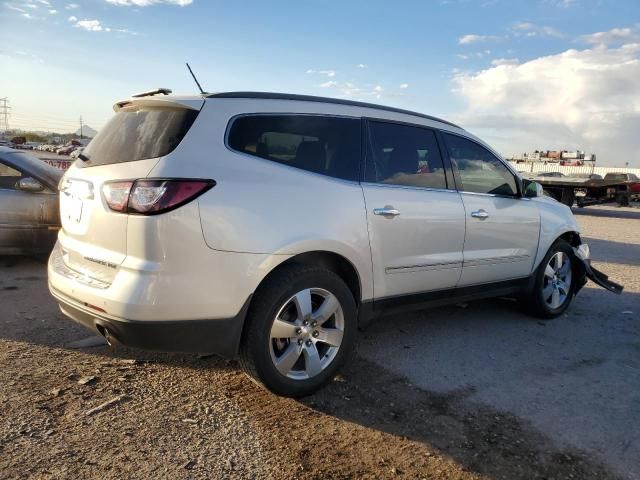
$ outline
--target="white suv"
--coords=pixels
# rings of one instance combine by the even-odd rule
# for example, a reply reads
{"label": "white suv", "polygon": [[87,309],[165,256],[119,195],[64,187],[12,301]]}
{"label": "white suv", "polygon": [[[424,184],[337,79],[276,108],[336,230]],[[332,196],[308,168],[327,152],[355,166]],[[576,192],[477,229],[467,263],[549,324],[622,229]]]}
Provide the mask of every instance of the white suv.
{"label": "white suv", "polygon": [[568,207],[542,195],[539,185],[523,179],[487,145],[455,124],[417,113],[357,102],[296,95],[242,92],[186,97],[151,94],[116,103],[114,118],[101,130],[62,179],[60,200],[62,229],[48,265],[50,290],[67,316],[105,336],[110,343],[160,350],[238,355],[248,374],[275,393],[293,396],[307,395],[329,381],[354,350],[358,328],[374,317],[391,312],[498,295],[517,295],[533,314],[548,318],[560,316],[588,276],[612,291],[621,289],[589,266],[588,248],[581,243],[578,227]]}

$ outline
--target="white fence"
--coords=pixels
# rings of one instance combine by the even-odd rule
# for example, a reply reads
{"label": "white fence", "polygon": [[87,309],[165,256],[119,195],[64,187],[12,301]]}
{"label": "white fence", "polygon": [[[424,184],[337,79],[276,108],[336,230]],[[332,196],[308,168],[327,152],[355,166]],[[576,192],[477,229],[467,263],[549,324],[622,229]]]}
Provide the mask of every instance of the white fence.
{"label": "white fence", "polygon": [[561,166],[556,163],[532,162],[522,162],[518,163],[511,161],[511,165],[519,171],[522,172],[529,172],[533,173],[538,172],[560,172],[566,175],[579,174],[590,174],[594,173],[603,176],[607,173],[613,172],[622,173],[633,173],[640,176],[640,168],[616,167],[601,167],[592,165],[574,166]]}

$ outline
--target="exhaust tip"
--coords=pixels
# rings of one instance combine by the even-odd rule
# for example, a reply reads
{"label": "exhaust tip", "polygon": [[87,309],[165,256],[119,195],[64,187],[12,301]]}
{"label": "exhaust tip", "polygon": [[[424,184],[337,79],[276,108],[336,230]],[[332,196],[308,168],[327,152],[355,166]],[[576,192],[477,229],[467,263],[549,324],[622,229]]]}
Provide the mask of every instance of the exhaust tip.
{"label": "exhaust tip", "polygon": [[97,324],[96,327],[98,331],[105,339],[107,343],[110,347],[113,347],[119,344],[119,343],[115,337],[109,330],[108,328],[102,325]]}

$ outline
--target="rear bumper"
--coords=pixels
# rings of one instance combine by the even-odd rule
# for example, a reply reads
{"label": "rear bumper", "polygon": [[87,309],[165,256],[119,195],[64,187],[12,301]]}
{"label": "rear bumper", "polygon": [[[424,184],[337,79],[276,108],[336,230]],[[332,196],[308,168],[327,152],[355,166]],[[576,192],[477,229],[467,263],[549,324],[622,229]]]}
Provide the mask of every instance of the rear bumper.
{"label": "rear bumper", "polygon": [[172,321],[135,321],[117,318],[92,310],[90,306],[82,305],[77,301],[67,297],[49,284],[50,291],[58,303],[63,314],[92,331],[105,337],[109,342],[129,347],[155,351],[197,353],[212,353],[231,358],[237,354],[246,313],[250,302],[249,297],[236,317],[221,319],[178,320]]}

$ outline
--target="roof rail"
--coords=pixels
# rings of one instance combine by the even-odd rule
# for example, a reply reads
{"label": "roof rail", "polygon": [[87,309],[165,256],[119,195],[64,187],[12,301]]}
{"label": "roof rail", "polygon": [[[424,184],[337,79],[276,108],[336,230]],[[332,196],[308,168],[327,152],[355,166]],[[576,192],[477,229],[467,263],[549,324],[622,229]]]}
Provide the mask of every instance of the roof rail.
{"label": "roof rail", "polygon": [[398,108],[351,100],[317,96],[293,94],[266,92],[240,92],[226,92],[210,94],[205,98],[236,98],[259,99],[272,99],[301,101],[327,103],[352,106],[375,109],[415,116],[447,124],[454,127],[462,129],[462,127],[440,118],[420,113]]}
{"label": "roof rail", "polygon": [[131,97],[136,98],[151,96],[157,95],[159,94],[168,95],[172,93],[172,90],[168,88],[158,88],[151,90],[131,95]]}

